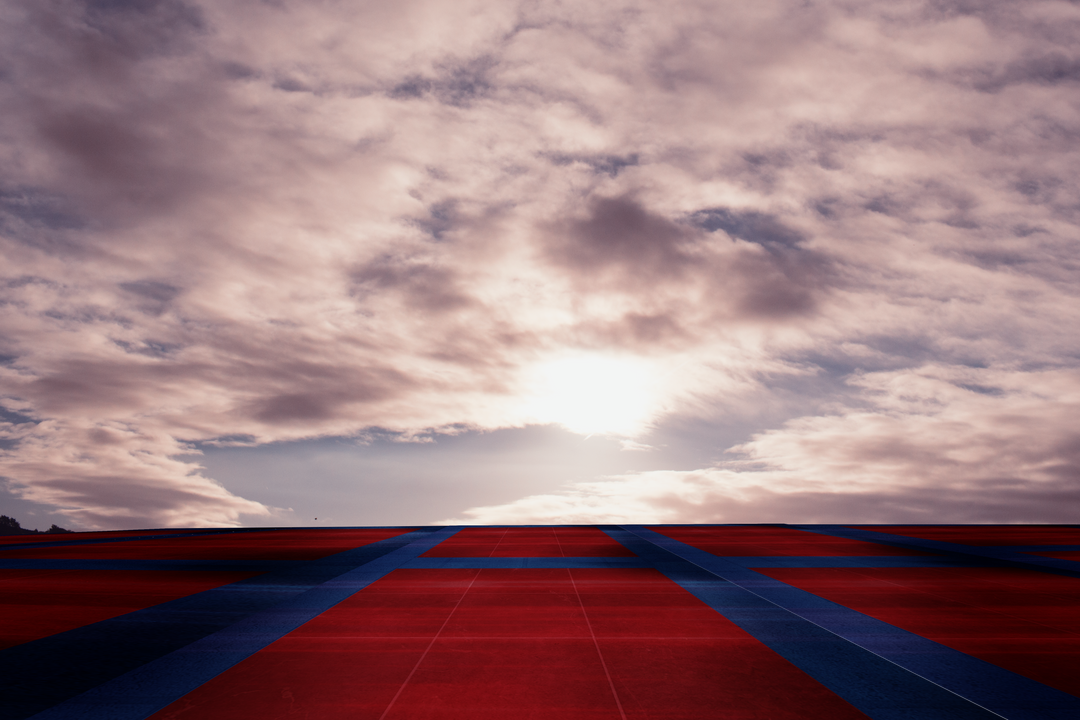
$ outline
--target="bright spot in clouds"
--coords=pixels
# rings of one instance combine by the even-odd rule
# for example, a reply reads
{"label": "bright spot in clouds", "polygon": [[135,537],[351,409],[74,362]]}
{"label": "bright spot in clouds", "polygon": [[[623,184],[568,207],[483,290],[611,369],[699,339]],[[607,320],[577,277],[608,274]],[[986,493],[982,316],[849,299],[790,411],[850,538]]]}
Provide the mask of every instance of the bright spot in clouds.
{"label": "bright spot in clouds", "polygon": [[632,436],[643,432],[657,410],[657,372],[650,362],[635,358],[591,354],[568,356],[542,363],[532,369],[530,383],[533,393],[528,402],[528,414],[538,422],[559,424],[573,432],[586,435],[597,434]]}

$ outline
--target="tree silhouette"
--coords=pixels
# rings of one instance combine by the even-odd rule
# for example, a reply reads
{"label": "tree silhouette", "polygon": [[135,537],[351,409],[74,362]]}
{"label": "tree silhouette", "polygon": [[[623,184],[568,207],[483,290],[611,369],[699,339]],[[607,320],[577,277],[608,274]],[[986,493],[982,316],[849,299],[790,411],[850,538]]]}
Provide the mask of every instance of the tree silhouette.
{"label": "tree silhouette", "polygon": [[59,527],[55,523],[46,531],[42,532],[35,529],[33,530],[22,528],[19,522],[14,518],[4,515],[0,515],[0,535],[50,534],[63,533],[68,533],[72,531]]}

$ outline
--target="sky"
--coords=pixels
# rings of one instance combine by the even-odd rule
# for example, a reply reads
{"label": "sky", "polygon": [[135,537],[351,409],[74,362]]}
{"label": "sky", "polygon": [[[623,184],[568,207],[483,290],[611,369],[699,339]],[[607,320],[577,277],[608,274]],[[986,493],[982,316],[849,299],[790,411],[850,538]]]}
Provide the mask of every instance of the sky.
{"label": "sky", "polygon": [[548,523],[1077,522],[1080,492],[1080,2],[1061,0],[457,0],[13,0],[0,9],[0,507],[27,526],[96,530],[144,527]]}

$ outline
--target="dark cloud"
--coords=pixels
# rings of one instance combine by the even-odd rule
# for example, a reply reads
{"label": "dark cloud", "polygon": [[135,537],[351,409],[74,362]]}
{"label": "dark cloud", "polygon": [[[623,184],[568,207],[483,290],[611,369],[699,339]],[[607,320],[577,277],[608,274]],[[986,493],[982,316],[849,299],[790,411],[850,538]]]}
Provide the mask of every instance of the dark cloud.
{"label": "dark cloud", "polygon": [[314,422],[349,416],[347,406],[370,405],[393,397],[412,384],[406,377],[393,370],[356,370],[349,372],[339,367],[325,367],[309,364],[290,368],[294,373],[289,391],[255,401],[244,412],[260,422],[275,425],[287,425],[306,422]]}
{"label": "dark cloud", "polygon": [[455,227],[459,220],[456,201],[452,199],[433,204],[428,210],[428,217],[416,220],[416,224],[430,234],[436,240],[443,240],[445,235]]}
{"label": "dark cloud", "polygon": [[1008,87],[1023,84],[1030,84],[1038,86],[1055,86],[1064,83],[1074,83],[1080,81],[1080,59],[1073,58],[1060,51],[1053,51],[1045,54],[1018,59],[1008,63],[998,70],[986,70],[976,75],[974,86],[979,90],[986,92],[998,92]]}
{"label": "dark cloud", "polygon": [[15,411],[10,410],[0,405],[0,422],[16,424],[30,423],[35,421],[32,417]]}
{"label": "dark cloud", "polygon": [[567,333],[567,340],[577,346],[605,351],[614,349],[653,354],[661,349],[667,351],[695,346],[700,341],[695,328],[687,328],[675,308],[649,312],[628,312],[612,320],[582,322]]}
{"label": "dark cloud", "polygon": [[670,313],[645,314],[637,313],[628,313],[619,321],[617,332],[628,337],[629,343],[625,342],[616,343],[622,345],[629,344],[644,348],[668,345],[677,342],[686,338],[687,333],[680,325],[677,318]]}
{"label": "dark cloud", "polygon": [[[146,82],[164,64],[192,54],[209,29],[197,5],[172,0],[120,1],[95,0],[84,2],[58,0],[28,5],[19,34],[10,36],[8,91],[20,98],[17,111],[10,114],[5,125],[30,143],[39,187],[23,195],[20,205],[29,217],[55,228],[75,229],[149,216],[177,208],[210,185],[204,131],[213,118],[215,88],[196,61],[187,72]],[[199,117],[202,110],[211,110],[210,117]]]}
{"label": "dark cloud", "polygon": [[1007,65],[1000,80],[1004,84],[1016,82],[1031,82],[1042,85],[1053,85],[1064,82],[1073,82],[1080,81],[1080,59],[1069,57],[1061,52],[1052,52],[1045,55],[1012,62]]}
{"label": "dark cloud", "polygon": [[78,255],[81,251],[78,241],[79,233],[73,231],[88,229],[88,223],[85,217],[68,198],[35,188],[0,189],[0,233],[17,241],[56,254]]}
{"label": "dark cloud", "polygon": [[[737,212],[723,208],[710,208],[692,213],[687,224],[675,222],[649,212],[637,201],[629,197],[593,199],[585,217],[555,226],[549,233],[547,255],[552,261],[571,272],[582,292],[601,292],[612,287],[645,298],[664,295],[674,287],[700,286],[713,304],[715,315],[769,321],[800,317],[814,312],[819,299],[834,281],[831,261],[822,253],[802,247],[806,237],[768,214],[753,211]],[[730,239],[706,238],[693,227],[712,233],[723,229]],[[671,316],[671,311],[656,315],[655,311],[627,317]],[[641,323],[632,320],[627,326],[632,330]],[[744,241],[750,245],[731,244],[732,239]]]}
{"label": "dark cloud", "polygon": [[726,208],[709,208],[694,212],[688,217],[691,223],[710,232],[722,230],[733,237],[759,244],[768,249],[782,250],[796,247],[806,239],[800,232],[786,226],[773,216],[763,213],[752,211],[737,212]]}
{"label": "dark cloud", "polygon": [[[28,65],[16,64],[13,69],[19,74],[57,75],[67,60],[69,77],[62,79],[64,85],[74,80],[94,79],[104,84],[99,90],[114,90],[125,80],[134,80],[131,73],[140,61],[190,51],[194,40],[208,30],[201,9],[182,0],[46,0],[27,4],[26,25],[22,26],[21,45],[30,44],[28,55],[37,62]],[[46,92],[57,88],[37,88]]]}
{"label": "dark cloud", "polygon": [[20,389],[25,398],[31,401],[45,413],[71,413],[91,416],[96,412],[106,413],[127,410],[136,410],[145,406],[150,390],[155,383],[183,378],[195,374],[188,368],[129,362],[99,363],[83,361],[68,361],[52,373],[36,378]]}
{"label": "dark cloud", "polygon": [[86,224],[64,198],[47,192],[30,188],[0,190],[0,222],[4,222],[4,229],[17,236],[21,235],[19,227],[9,220],[16,220],[32,227],[42,227],[54,230],[68,230],[84,228]]}
{"label": "dark cloud", "polygon": [[694,260],[688,249],[694,237],[679,225],[646,210],[640,203],[629,197],[593,199],[584,218],[571,220],[553,229],[547,252],[553,261],[580,276],[583,282],[591,283],[613,277],[626,286],[677,278],[684,274]]}
{"label": "dark cloud", "polygon": [[272,424],[281,422],[290,423],[297,421],[320,421],[333,417],[335,408],[342,403],[342,398],[335,396],[320,396],[313,394],[290,393],[276,396],[257,402],[252,409],[254,417],[263,422]]}
{"label": "dark cloud", "polygon": [[155,128],[156,121],[164,121],[167,107],[127,107],[112,109],[84,106],[45,113],[38,119],[38,128],[44,140],[50,144],[71,171],[94,185],[84,188],[93,200],[113,203],[118,209],[141,214],[165,211],[181,206],[194,192],[199,192],[202,180],[185,158],[177,153],[178,145],[188,145],[182,128],[169,127],[169,121]]}
{"label": "dark cloud", "polygon": [[463,289],[454,272],[447,268],[399,258],[382,258],[350,273],[355,295],[362,301],[372,293],[395,293],[400,295],[409,309],[437,315],[457,311],[471,306],[476,302]]}
{"label": "dark cloud", "polygon": [[144,298],[162,303],[167,303],[177,297],[182,289],[164,282],[152,280],[141,280],[132,282],[120,283],[119,287],[125,291]]}
{"label": "dark cloud", "polygon": [[286,77],[274,82],[273,87],[284,92],[312,92],[311,86],[298,79],[290,77]]}
{"label": "dark cloud", "polygon": [[690,223],[709,232],[723,231],[733,238],[760,246],[765,252],[740,251],[731,259],[728,272],[741,292],[737,307],[740,315],[762,319],[778,319],[802,316],[814,311],[819,297],[835,282],[831,261],[824,254],[802,247],[807,237],[769,214],[753,211],[738,212],[725,208],[709,208],[694,212],[689,217]]}
{"label": "dark cloud", "polygon": [[558,166],[563,166],[575,163],[582,163],[592,169],[592,171],[613,178],[617,177],[623,170],[629,167],[639,166],[639,154],[633,153],[626,155],[573,155],[557,154],[550,157],[551,161]]}
{"label": "dark cloud", "polygon": [[828,290],[829,263],[822,255],[805,251],[793,252],[787,250],[755,254],[742,252],[732,263],[731,268],[741,284],[737,307],[739,315],[753,319],[774,320],[788,319],[807,315],[815,311],[820,296]]}
{"label": "dark cloud", "polygon": [[221,488],[203,490],[198,487],[185,488],[158,483],[136,476],[99,475],[88,477],[58,477],[41,481],[41,487],[51,494],[66,513],[87,527],[95,527],[116,523],[123,527],[138,527],[150,517],[160,523],[167,521],[173,508],[195,505],[211,512],[228,497]]}
{"label": "dark cloud", "polygon": [[206,30],[206,23],[201,9],[196,5],[180,0],[83,0],[74,4],[83,6],[83,17],[88,27],[99,32],[125,51],[138,53],[159,52],[168,49],[177,37]]}
{"label": "dark cloud", "polygon": [[389,93],[391,97],[396,99],[411,98],[420,98],[430,91],[433,85],[431,81],[419,76],[412,76],[392,88]]}
{"label": "dark cloud", "polygon": [[453,62],[438,68],[436,73],[430,76],[413,75],[392,87],[388,94],[395,99],[414,99],[429,96],[434,97],[438,102],[455,107],[467,108],[475,101],[488,97],[495,88],[490,76],[497,62],[491,57],[480,57],[464,62]]}
{"label": "dark cloud", "polygon": [[173,343],[159,342],[151,340],[145,340],[133,343],[122,340],[113,340],[115,344],[126,352],[162,359],[172,356],[184,347],[182,345]]}

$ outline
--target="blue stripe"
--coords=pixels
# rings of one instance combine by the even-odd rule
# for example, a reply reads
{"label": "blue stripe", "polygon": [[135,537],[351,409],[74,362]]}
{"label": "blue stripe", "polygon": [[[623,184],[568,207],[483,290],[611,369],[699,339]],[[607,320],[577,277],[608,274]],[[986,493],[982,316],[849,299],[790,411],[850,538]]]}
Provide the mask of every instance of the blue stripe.
{"label": "blue stripe", "polygon": [[456,533],[461,528],[442,528],[425,533],[408,544],[305,591],[290,599],[248,617],[227,627],[34,716],[34,720],[141,720],[158,711],[362,589]]}
{"label": "blue stripe", "polygon": [[754,556],[732,557],[725,556],[725,560],[741,567],[758,568],[786,568],[791,567],[814,568],[863,568],[886,567],[963,567],[984,566],[988,563],[977,558],[963,558],[931,556]]}
{"label": "blue stripe", "polygon": [[300,565],[306,561],[254,560],[192,560],[170,559],[161,560],[127,559],[48,559],[0,559],[0,570],[99,570],[154,571],[218,571],[241,572],[265,572],[278,571]]}
{"label": "blue stripe", "polygon": [[[793,587],[637,525],[627,530],[736,588],[773,608],[763,614],[788,618],[781,624],[794,635],[818,638],[823,632],[835,638],[832,644],[823,641],[814,649],[818,656],[790,652],[782,633],[778,639],[768,623],[745,623],[739,605],[724,605],[725,598],[718,596],[719,606],[707,599],[708,593],[697,595],[871,717],[984,717],[996,715],[1014,720],[1071,720],[1080,716],[1080,699]],[[893,695],[888,701],[867,703],[868,668],[881,677],[871,682],[880,696]],[[837,663],[837,643],[843,643],[853,650],[842,653],[847,659]],[[917,716],[896,708],[920,709]],[[922,714],[942,711],[940,715]]]}
{"label": "blue stripe", "polygon": [[259,532],[266,529],[238,528],[232,529],[209,529],[205,531],[192,532],[99,538],[77,538],[61,541],[46,541],[31,543],[0,543],[0,551],[61,547],[148,540],[163,539],[171,539],[212,535]]}
{"label": "blue stripe", "polygon": [[[624,529],[608,531],[611,536],[639,555],[653,561],[657,569],[768,647],[821,683],[874,720],[969,720],[993,718],[997,716],[812,623],[703,567],[682,557],[683,546],[644,528],[628,526]],[[732,566],[736,571],[751,572],[736,566]]]}
{"label": "blue stripe", "polygon": [[[970,567],[987,565],[976,558],[960,559],[941,557],[894,557],[864,556],[854,557],[782,556],[761,557],[725,557],[726,561],[744,567],[769,568],[804,567],[821,568],[929,567]],[[476,558],[419,558],[408,563],[404,567],[410,569],[434,569],[457,568],[466,569],[489,568],[588,568],[653,567],[652,563],[639,558],[617,557],[480,557]]]}
{"label": "blue stripe", "polygon": [[[312,530],[349,530],[353,529],[374,530],[384,529],[403,530],[415,530],[417,526],[344,526],[340,527],[299,528],[293,527],[231,528],[209,528],[202,530],[172,533],[117,537],[77,537],[61,541],[46,541],[31,543],[0,543],[0,551],[73,546],[164,539],[170,539],[242,533],[247,534],[265,532],[290,531],[306,532]],[[72,533],[77,536],[83,533]]]}
{"label": "blue stripe", "polygon": [[955,556],[977,557],[996,561],[1000,564],[1013,567],[1020,567],[1074,577],[1080,577],[1075,561],[1041,557],[1015,551],[1008,547],[980,546],[971,546],[940,541],[906,537],[882,532],[857,529],[844,526],[830,525],[793,525],[794,528],[829,536],[866,541],[893,546],[951,554]]}
{"label": "blue stripe", "polygon": [[[32,559],[20,560],[0,560],[0,569],[33,570],[120,570],[143,571],[208,571],[263,572],[278,571],[301,564],[305,561],[163,560]],[[481,557],[477,558],[419,558],[410,561],[402,567],[409,569],[434,569],[457,568],[466,569],[489,568],[585,568],[652,567],[638,558],[620,557]]]}
{"label": "blue stripe", "polygon": [[[931,557],[749,557],[721,559],[638,526],[604,531],[640,556],[633,558],[418,558],[461,528],[428,528],[311,562],[284,561],[9,559],[0,561],[0,569],[224,570],[262,572],[260,576],[54,636],[0,651],[0,718],[133,720],[147,717],[396,568],[601,568],[654,567],[875,720],[963,720],[992,717],[1026,720],[1080,718],[1080,700],[747,569],[751,567],[955,567],[1021,565],[1077,576],[1074,562],[1021,554],[1042,549],[1071,549],[1075,546],[971,547],[831,526],[787,526],[829,535],[942,553]],[[261,528],[18,545],[4,550],[285,529]]]}
{"label": "blue stripe", "polygon": [[100,686],[204,638],[224,630],[253,615],[268,612],[359,567],[365,566],[406,547],[412,548],[402,560],[410,559],[440,541],[454,531],[427,528],[258,576],[0,651],[0,716],[7,720],[21,720]]}
{"label": "blue stripe", "polygon": [[1080,551],[1080,544],[1051,544],[1047,545],[1011,545],[991,546],[998,550],[1005,550],[1015,552],[1051,552],[1070,551],[1075,552]]}
{"label": "blue stripe", "polygon": [[578,569],[603,568],[633,568],[652,567],[652,564],[639,558],[609,557],[480,557],[478,558],[419,558],[402,565],[406,569],[514,569],[518,568],[549,569],[572,568]]}

